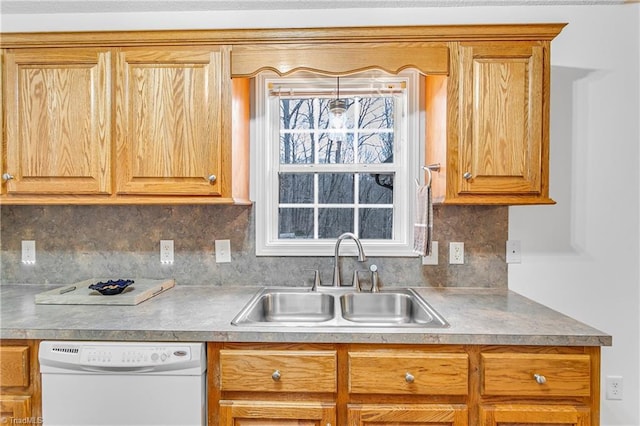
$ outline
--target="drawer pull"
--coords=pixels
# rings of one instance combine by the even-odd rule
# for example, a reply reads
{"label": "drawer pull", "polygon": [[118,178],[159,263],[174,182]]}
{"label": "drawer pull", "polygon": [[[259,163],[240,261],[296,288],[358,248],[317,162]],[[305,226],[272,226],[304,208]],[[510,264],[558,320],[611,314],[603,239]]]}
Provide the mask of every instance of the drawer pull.
{"label": "drawer pull", "polygon": [[277,382],[281,379],[281,374],[279,370],[275,370],[272,374],[272,379]]}
{"label": "drawer pull", "polygon": [[538,374],[534,374],[533,376],[537,383],[542,385],[546,383],[546,377],[543,375]]}
{"label": "drawer pull", "polygon": [[415,379],[415,377],[410,373],[408,371],[405,375],[405,381],[408,383],[414,383]]}

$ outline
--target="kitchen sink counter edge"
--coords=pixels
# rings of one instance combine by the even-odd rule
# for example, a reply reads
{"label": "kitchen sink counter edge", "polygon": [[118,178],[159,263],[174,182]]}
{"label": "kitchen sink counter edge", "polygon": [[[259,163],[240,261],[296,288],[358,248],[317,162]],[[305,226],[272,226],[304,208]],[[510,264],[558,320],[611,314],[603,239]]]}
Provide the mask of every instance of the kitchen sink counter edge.
{"label": "kitchen sink counter edge", "polygon": [[94,305],[54,305],[34,304],[35,295],[56,286],[27,284],[13,285],[2,284],[0,288],[0,339],[110,340],[133,341],[191,341],[289,343],[354,343],[435,344],[526,345],[563,346],[610,346],[613,338],[605,333],[509,290],[504,289],[411,287],[450,323],[450,327],[442,329],[386,327],[257,327],[232,325],[231,321],[252,297],[264,287],[176,285],[173,289],[134,306]]}

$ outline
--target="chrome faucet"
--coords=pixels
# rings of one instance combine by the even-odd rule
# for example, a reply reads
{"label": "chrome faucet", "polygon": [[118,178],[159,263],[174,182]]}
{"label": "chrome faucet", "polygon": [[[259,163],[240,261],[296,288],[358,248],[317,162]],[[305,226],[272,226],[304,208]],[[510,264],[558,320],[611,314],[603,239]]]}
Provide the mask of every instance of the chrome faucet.
{"label": "chrome faucet", "polygon": [[335,248],[334,261],[333,287],[339,287],[342,285],[341,283],[339,263],[339,248],[342,240],[347,239],[353,239],[357,246],[358,250],[358,262],[364,262],[366,258],[361,242],[359,240],[353,233],[347,232],[339,236],[336,242]]}

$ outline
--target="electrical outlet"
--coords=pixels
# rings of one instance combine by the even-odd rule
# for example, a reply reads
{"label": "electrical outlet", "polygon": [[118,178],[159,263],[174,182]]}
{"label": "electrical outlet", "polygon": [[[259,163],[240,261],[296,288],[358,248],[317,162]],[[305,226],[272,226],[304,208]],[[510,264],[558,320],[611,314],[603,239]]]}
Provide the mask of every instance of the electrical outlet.
{"label": "electrical outlet", "polygon": [[518,240],[508,240],[506,243],[506,263],[521,263],[521,242]]}
{"label": "electrical outlet", "polygon": [[35,240],[22,240],[22,253],[21,260],[23,264],[36,264],[36,255]]}
{"label": "electrical outlet", "polygon": [[230,251],[230,240],[215,240],[215,245],[216,263],[227,263],[231,262]]}
{"label": "electrical outlet", "polygon": [[430,255],[422,257],[422,264],[425,265],[438,265],[438,241],[432,241],[431,244],[431,251]]}
{"label": "electrical outlet", "polygon": [[449,264],[464,264],[464,242],[449,242]]}
{"label": "electrical outlet", "polygon": [[623,376],[606,376],[606,399],[611,400],[623,400]]}
{"label": "electrical outlet", "polygon": [[161,264],[174,264],[174,240],[160,240],[160,258]]}

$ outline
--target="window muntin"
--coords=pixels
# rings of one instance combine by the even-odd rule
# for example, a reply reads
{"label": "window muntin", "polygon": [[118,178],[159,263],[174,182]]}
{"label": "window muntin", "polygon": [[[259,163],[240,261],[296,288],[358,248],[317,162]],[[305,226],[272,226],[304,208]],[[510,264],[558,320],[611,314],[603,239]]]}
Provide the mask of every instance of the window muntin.
{"label": "window muntin", "polygon": [[340,98],[347,101],[346,119],[340,125],[331,121],[328,103],[335,98],[336,79],[325,77],[298,78],[261,75],[257,77],[257,126],[264,138],[255,138],[257,179],[256,204],[256,250],[258,255],[330,255],[337,235],[348,231],[357,234],[370,255],[411,255],[411,236],[408,231],[413,209],[407,190],[417,175],[417,119],[416,97],[409,94],[409,86],[416,87],[418,79],[413,75],[340,78]]}

